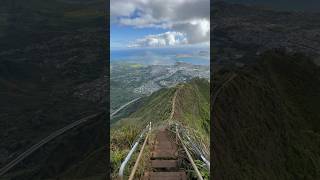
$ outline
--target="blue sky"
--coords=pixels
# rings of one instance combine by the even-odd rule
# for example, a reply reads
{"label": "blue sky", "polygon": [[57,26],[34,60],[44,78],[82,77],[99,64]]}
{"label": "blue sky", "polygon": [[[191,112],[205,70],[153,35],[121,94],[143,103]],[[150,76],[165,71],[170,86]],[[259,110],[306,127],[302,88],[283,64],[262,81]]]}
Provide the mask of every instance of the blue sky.
{"label": "blue sky", "polygon": [[205,46],[209,47],[210,35],[210,0],[181,0],[177,1],[167,0],[110,0],[110,7],[111,21],[110,42],[111,50],[115,49],[142,48],[158,48],[175,47],[179,48],[185,46]]}
{"label": "blue sky", "polygon": [[139,38],[152,34],[158,34],[166,32],[166,30],[158,28],[139,28],[123,25],[115,24],[117,23],[113,23],[111,24],[110,39],[110,43],[111,49],[127,48],[127,45],[131,42]]}

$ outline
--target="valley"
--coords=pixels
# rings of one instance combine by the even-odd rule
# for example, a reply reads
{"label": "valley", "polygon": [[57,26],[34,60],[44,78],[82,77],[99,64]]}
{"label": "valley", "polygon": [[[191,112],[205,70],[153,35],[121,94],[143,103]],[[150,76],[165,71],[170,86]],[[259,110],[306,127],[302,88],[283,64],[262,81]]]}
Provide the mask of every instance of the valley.
{"label": "valley", "polygon": [[190,63],[183,63],[179,62],[173,65],[146,65],[136,64],[130,63],[121,62],[117,63],[111,63],[110,86],[111,88],[110,92],[111,102],[111,112],[127,102],[135,98],[147,96],[154,92],[163,88],[173,87],[179,83],[187,82],[192,79],[196,77],[201,78],[210,79],[210,70],[209,66],[189,64]]}

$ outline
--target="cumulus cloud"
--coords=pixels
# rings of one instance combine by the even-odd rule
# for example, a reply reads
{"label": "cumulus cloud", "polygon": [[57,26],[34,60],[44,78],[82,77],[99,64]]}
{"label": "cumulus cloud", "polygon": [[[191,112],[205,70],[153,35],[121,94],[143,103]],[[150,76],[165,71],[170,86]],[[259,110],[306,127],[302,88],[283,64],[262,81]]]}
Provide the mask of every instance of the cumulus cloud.
{"label": "cumulus cloud", "polygon": [[183,44],[187,44],[187,40],[184,33],[178,32],[173,31],[173,32],[167,31],[169,32],[161,33],[163,34],[149,35],[144,37],[140,39],[138,39],[132,42],[127,46],[129,47],[155,47],[174,46]]}
{"label": "cumulus cloud", "polygon": [[178,31],[183,32],[187,34],[188,42],[191,44],[200,43],[209,42],[210,38],[210,22],[205,19],[199,19],[195,20],[191,20],[190,22],[186,23],[177,23],[172,26],[172,29],[174,29]]}
{"label": "cumulus cloud", "polygon": [[[209,42],[210,38],[210,0],[111,0],[111,4],[110,8],[112,21],[117,23],[138,28],[153,27],[166,29],[173,34],[172,32],[184,34],[184,43],[192,44]],[[137,44],[152,45],[175,45],[177,44],[167,42],[164,34],[157,34],[159,35],[148,36],[137,40]]]}

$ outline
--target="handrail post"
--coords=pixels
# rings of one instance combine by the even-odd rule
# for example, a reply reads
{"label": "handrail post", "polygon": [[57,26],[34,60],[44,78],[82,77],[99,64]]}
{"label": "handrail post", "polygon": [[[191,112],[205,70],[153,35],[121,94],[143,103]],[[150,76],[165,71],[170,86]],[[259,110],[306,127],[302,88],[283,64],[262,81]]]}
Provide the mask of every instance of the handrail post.
{"label": "handrail post", "polygon": [[149,124],[149,131],[146,137],[141,149],[136,161],[133,168],[131,172],[128,180],[133,180],[134,176],[140,160],[144,149],[146,143],[148,139],[149,135],[151,131],[151,121]]}
{"label": "handrail post", "polygon": [[[150,121],[149,123],[149,133],[151,133],[152,127],[152,125]],[[150,144],[150,139],[148,139],[148,144]]]}
{"label": "handrail post", "polygon": [[176,145],[178,142],[178,130],[177,123],[175,123],[176,133]]}
{"label": "handrail post", "polygon": [[[145,128],[140,135],[140,136],[137,141],[136,141],[134,145],[129,152],[125,159],[122,163],[119,170],[118,178],[119,180],[123,180],[124,169],[126,165],[130,159],[133,153],[137,147],[140,141],[140,140],[143,136],[145,132]],[[147,126],[148,128],[148,125]]]}
{"label": "handrail post", "polygon": [[123,180],[123,177],[124,169],[127,163],[131,157],[133,153],[138,145],[138,140],[134,145],[132,149],[131,149],[129,153],[121,165],[119,171],[119,180]]}
{"label": "handrail post", "polygon": [[185,146],[179,134],[178,133],[178,137],[188,157],[188,158],[190,161],[194,169],[195,170],[199,180],[203,180],[203,178],[201,174],[193,160],[192,157]]}
{"label": "handrail post", "polygon": [[187,133],[186,136],[189,141],[193,147],[195,149],[196,149],[201,158],[205,163],[207,165],[209,172],[210,170],[210,161],[207,160],[202,153],[197,147],[198,146],[195,146],[193,142],[188,135]]}

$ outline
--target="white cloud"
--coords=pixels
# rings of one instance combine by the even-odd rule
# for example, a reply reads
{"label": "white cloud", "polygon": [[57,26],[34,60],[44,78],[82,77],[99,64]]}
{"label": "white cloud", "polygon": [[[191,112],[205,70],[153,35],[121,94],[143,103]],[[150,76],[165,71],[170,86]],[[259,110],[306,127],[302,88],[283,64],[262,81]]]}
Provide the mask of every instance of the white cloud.
{"label": "white cloud", "polygon": [[169,31],[161,34],[151,35],[149,35],[144,37],[140,39],[138,39],[132,42],[127,46],[129,47],[158,47],[171,46],[175,46],[179,45],[186,44],[188,43],[184,33],[178,32],[174,32]]}
{"label": "white cloud", "polygon": [[209,42],[210,40],[210,23],[208,20],[204,19],[198,19],[194,20],[189,21],[191,22],[181,23],[177,23],[172,26],[172,29],[174,29],[178,31],[186,33],[187,35],[188,42],[191,44]]}
{"label": "white cloud", "polygon": [[110,11],[111,16],[115,17],[120,16],[130,16],[132,12],[136,9],[136,6],[134,2],[133,1],[131,2],[129,1],[125,3],[125,1],[119,0],[111,0]]}
{"label": "white cloud", "polygon": [[[179,32],[185,35],[185,42],[188,42],[189,44],[206,43],[210,42],[210,0],[111,0],[111,18],[117,23],[138,28],[153,27],[166,29],[171,32]],[[162,46],[162,44],[168,45],[175,44],[164,40],[167,38],[159,38],[158,35],[152,35],[156,37],[150,37],[146,37],[137,40],[138,44],[143,44],[147,45],[149,44],[157,46]]]}

